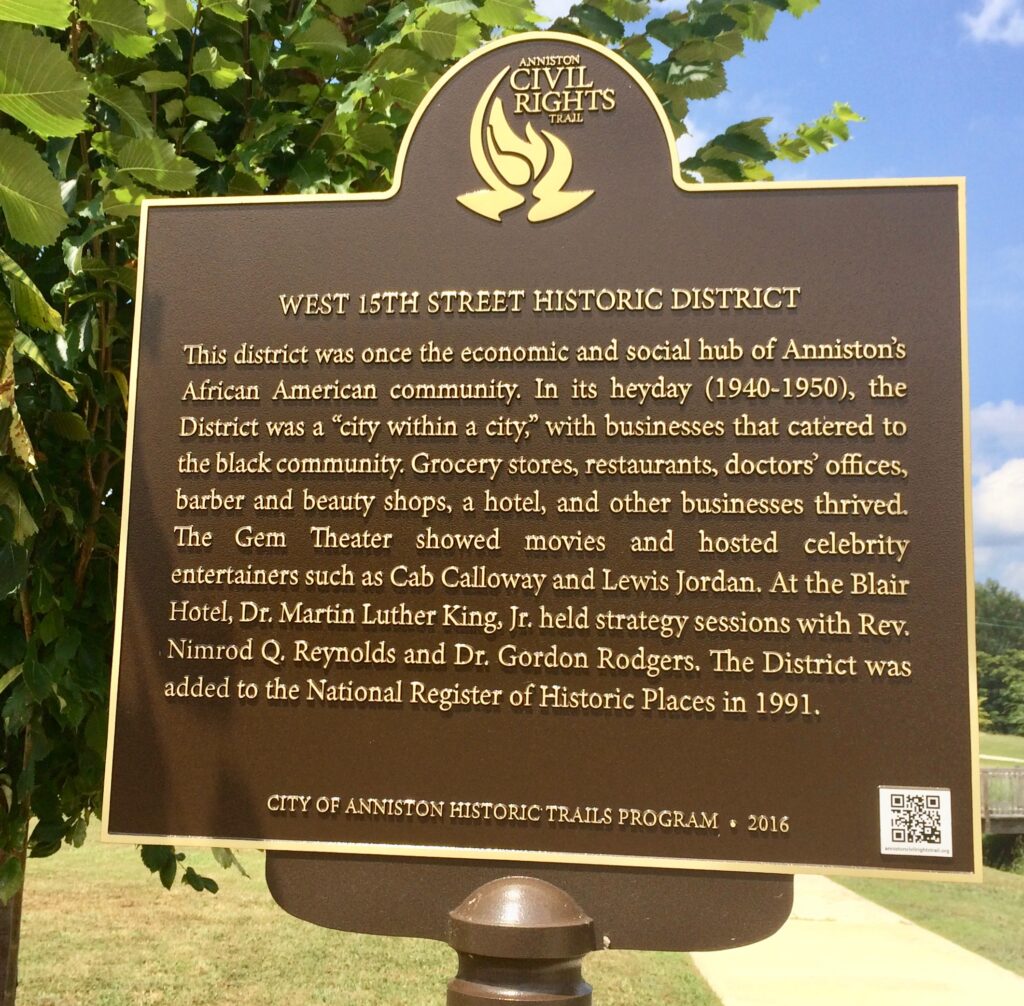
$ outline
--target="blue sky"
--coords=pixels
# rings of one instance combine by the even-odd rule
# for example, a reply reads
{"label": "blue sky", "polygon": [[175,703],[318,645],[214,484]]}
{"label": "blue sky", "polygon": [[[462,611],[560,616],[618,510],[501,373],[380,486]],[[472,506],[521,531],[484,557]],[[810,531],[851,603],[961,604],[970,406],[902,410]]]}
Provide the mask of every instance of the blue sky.
{"label": "blue sky", "polygon": [[[1024,193],[1017,187],[1024,178],[1024,0],[823,0],[821,7],[799,20],[780,14],[766,42],[749,45],[745,55],[728,63],[729,87],[725,95],[693,105],[689,126],[697,145],[733,122],[770,114],[781,131],[828,111],[834,100],[848,101],[867,121],[855,125],[853,141],[799,165],[772,164],[778,178],[795,180],[873,177],[964,176],[967,180],[968,230],[968,291],[974,484],[976,578],[992,577],[1024,593]],[[568,10],[570,2],[538,0],[538,10],[551,17]],[[682,7],[681,3],[656,5],[656,10]]]}

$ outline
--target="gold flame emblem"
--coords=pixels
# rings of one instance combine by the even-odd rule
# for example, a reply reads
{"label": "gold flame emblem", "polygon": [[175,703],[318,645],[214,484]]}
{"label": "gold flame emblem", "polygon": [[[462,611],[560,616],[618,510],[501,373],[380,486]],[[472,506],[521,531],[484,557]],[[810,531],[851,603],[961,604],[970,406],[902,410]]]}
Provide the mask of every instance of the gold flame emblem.
{"label": "gold flame emblem", "polygon": [[476,107],[471,125],[470,147],[473,163],[479,175],[489,188],[468,193],[457,197],[460,204],[483,217],[500,222],[502,214],[523,204],[527,199],[518,189],[533,183],[532,194],[536,201],[528,213],[528,221],[535,223],[557,218],[578,206],[593,195],[593,190],[564,191],[573,168],[572,154],[565,143],[548,130],[536,131],[531,123],[526,124],[524,140],[508,124],[502,100],[493,94],[511,68],[507,67],[492,80]]}

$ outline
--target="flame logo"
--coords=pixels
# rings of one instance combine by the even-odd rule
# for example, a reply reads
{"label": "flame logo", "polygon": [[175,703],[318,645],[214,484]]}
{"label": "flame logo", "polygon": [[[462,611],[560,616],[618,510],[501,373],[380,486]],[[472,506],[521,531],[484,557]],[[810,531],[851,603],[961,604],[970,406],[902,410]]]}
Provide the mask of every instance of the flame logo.
{"label": "flame logo", "polygon": [[537,223],[561,216],[584,202],[593,195],[593,191],[564,191],[574,166],[571,152],[564,142],[547,130],[536,131],[531,123],[526,123],[525,140],[513,131],[507,120],[502,99],[492,97],[510,68],[506,67],[492,81],[483,94],[475,110],[471,125],[470,147],[473,163],[481,179],[490,187],[456,197],[459,203],[478,215],[500,222],[502,214],[523,204],[527,198],[517,189],[534,182],[532,193],[536,201],[528,213],[528,221]]}

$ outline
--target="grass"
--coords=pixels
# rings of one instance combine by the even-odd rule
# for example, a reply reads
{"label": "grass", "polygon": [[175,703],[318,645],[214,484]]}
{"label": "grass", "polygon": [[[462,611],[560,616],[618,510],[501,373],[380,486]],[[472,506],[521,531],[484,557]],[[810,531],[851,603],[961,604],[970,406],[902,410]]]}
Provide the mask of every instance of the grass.
{"label": "grass", "polygon": [[988,734],[983,732],[980,736],[980,749],[982,765],[989,767],[1013,767],[1013,763],[1005,761],[996,761],[986,760],[986,756],[997,756],[1001,758],[1012,758],[1017,760],[1024,766],[1024,736]]}
{"label": "grass", "polygon": [[[443,944],[424,940],[372,937],[325,930],[293,919],[274,904],[264,883],[262,855],[250,853],[241,857],[251,879],[219,870],[209,853],[196,853],[194,866],[220,882],[218,895],[200,895],[179,885],[167,893],[142,865],[134,848],[102,845],[90,839],[81,850],[66,849],[53,859],[30,861],[24,908],[19,1006],[244,1006],[343,1004],[347,1006],[441,1006],[456,968],[456,954]],[[602,1006],[717,1006],[718,1001],[683,954],[611,951],[590,955],[584,972]]]}
{"label": "grass", "polygon": [[[982,885],[939,884],[914,881],[867,880],[843,878],[839,881],[853,891],[942,936],[1024,977],[1024,873],[985,868]],[[1013,768],[1015,763],[990,757],[1017,759],[1024,768],[1024,737],[983,733],[979,736],[982,767]]]}
{"label": "grass", "polygon": [[1024,975],[1024,875],[986,868],[981,885],[840,878],[840,882],[851,890],[1019,975]]}

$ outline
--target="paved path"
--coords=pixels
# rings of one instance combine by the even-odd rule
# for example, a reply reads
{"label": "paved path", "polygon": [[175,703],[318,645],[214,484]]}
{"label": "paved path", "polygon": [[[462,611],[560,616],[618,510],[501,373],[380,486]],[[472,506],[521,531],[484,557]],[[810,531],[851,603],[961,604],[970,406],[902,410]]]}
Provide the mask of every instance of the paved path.
{"label": "paved path", "polygon": [[769,939],[747,947],[722,952],[692,954],[696,965],[726,1006],[966,1006],[972,1003],[1024,1004],[1024,979],[874,904],[823,877],[796,876],[793,913],[781,930]]}

